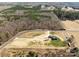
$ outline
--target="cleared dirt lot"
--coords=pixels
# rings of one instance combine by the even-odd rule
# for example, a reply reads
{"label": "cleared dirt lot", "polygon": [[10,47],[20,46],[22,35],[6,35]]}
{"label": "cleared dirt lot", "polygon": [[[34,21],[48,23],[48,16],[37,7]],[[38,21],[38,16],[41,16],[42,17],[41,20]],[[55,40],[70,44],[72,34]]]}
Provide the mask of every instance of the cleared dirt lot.
{"label": "cleared dirt lot", "polygon": [[61,37],[65,37],[63,38],[66,39],[66,37],[70,37],[72,34],[74,38],[73,42],[74,41],[75,46],[79,48],[79,31],[59,31],[61,34],[62,32]]}
{"label": "cleared dirt lot", "polygon": [[75,22],[77,21],[71,21],[67,20],[65,21],[60,21],[62,22],[65,29],[79,29],[79,23]]}
{"label": "cleared dirt lot", "polygon": [[71,21],[68,20],[64,21],[60,21],[64,24],[63,25],[66,30],[67,31],[63,31],[67,33],[68,34],[64,34],[64,36],[68,36],[73,35],[74,37],[75,46],[79,47],[79,20]]}
{"label": "cleared dirt lot", "polygon": [[[34,50],[36,51],[35,49],[37,49],[37,51],[41,51],[43,49],[45,50],[45,49],[48,49],[54,51],[54,48],[56,50],[58,49],[58,50],[61,50],[61,51],[66,49],[66,47],[54,47],[54,46],[45,46],[45,45],[39,45],[40,43],[37,44],[32,46],[30,46],[29,42],[32,40],[36,40],[38,41],[41,40],[41,43],[43,43],[43,40],[46,39],[47,36],[49,35],[47,34],[49,31],[44,31],[44,32],[43,31],[40,31],[42,34],[38,36],[35,36],[33,37],[31,36],[31,34],[34,34],[30,32],[24,32],[24,34],[17,37],[15,37],[15,39],[13,39],[13,41],[10,42],[8,42],[8,44],[6,46],[4,46],[4,48],[1,50],[1,54],[3,54],[5,56],[5,55],[8,55],[8,51],[9,49],[16,49],[15,51],[17,50],[17,51],[19,51],[18,49],[26,49],[28,51],[27,49],[32,49],[33,48],[32,52]],[[55,34],[59,36],[65,40],[66,39],[66,37],[70,37],[72,35],[74,36],[74,43],[76,47],[79,47],[79,35],[78,36],[79,32],[75,32],[75,31],[53,31],[55,35]],[[26,35],[30,33],[30,35],[29,36],[30,38],[27,38],[28,35]],[[9,51],[10,54],[12,52],[12,50]],[[23,36],[26,38],[23,38]],[[3,53],[3,52],[5,52]],[[11,54],[9,56],[10,56]],[[35,32],[35,31],[34,31]],[[36,32],[37,33],[37,32]],[[43,32],[43,33],[42,32]],[[31,36],[31,37],[30,36]],[[28,45],[29,44],[29,45]],[[22,51],[22,50],[21,50]],[[55,51],[56,52],[56,51]],[[58,53],[58,52],[57,52]]]}
{"label": "cleared dirt lot", "polygon": [[[25,48],[29,47],[27,48],[32,47],[37,47],[37,46],[42,48],[43,46],[43,48],[46,47],[44,48],[49,47],[42,44],[45,43],[42,41],[49,39],[47,38],[49,34],[48,35],[48,31],[43,31],[45,32],[41,31],[40,31],[40,35],[37,34],[37,37],[36,34],[33,38],[33,34],[35,31],[33,33],[29,32],[28,33],[26,32],[17,37],[14,37],[16,38],[11,41],[12,42],[8,42],[8,44],[3,48]],[[79,32],[77,31],[53,31],[55,35],[57,35],[63,39],[64,40],[66,40],[66,37],[70,37],[72,34],[74,36],[74,40],[75,46],[79,47]],[[30,46],[32,45],[28,43],[30,42],[31,43],[32,43],[36,42],[37,43],[38,43],[38,44]],[[26,34],[29,34],[30,33],[29,37],[27,37],[28,35]],[[39,32],[35,32],[38,33],[39,33]],[[30,38],[30,36],[31,36],[31,37]],[[33,41],[35,42],[32,42]],[[52,47],[53,47],[53,46],[52,45]],[[54,46],[54,48],[55,48],[55,47]],[[37,42],[37,41],[38,41],[38,42]]]}
{"label": "cleared dirt lot", "polygon": [[[45,44],[47,43],[51,40],[47,37],[51,34],[48,33],[51,31],[44,31],[40,30],[42,31],[31,31],[33,32],[29,31],[31,32],[26,32],[16,37],[11,41],[10,41],[2,48],[41,48],[39,47],[44,48],[57,48],[59,47],[55,47],[51,45],[52,46]],[[61,38],[59,39],[64,39],[63,33],[56,31],[58,32],[53,31],[56,32],[52,35],[57,35],[57,37]],[[38,35],[38,33],[39,33],[39,34]]]}

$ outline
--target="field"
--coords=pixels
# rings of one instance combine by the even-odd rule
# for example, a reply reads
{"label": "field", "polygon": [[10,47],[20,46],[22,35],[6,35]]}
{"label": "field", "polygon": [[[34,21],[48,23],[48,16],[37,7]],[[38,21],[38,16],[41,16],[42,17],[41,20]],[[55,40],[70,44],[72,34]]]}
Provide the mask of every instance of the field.
{"label": "field", "polygon": [[72,21],[66,20],[67,21],[62,21],[63,24],[65,29],[67,30],[65,31],[69,34],[64,36],[68,36],[73,35],[74,37],[74,41],[76,46],[79,47],[79,42],[78,44],[79,40],[79,20]]}
{"label": "field", "polygon": [[[55,31],[57,32],[53,31],[41,30],[31,30],[27,31],[24,31],[20,33],[17,34],[19,35],[17,35],[12,39],[6,42],[1,46],[3,46],[0,50],[0,54],[3,56],[22,56],[27,55],[30,51],[34,51],[32,52],[37,53],[41,56],[43,55],[41,54],[48,53],[49,53],[48,50],[51,51],[53,52],[51,53],[58,53],[54,50],[57,49],[55,50],[59,50],[59,53],[62,49],[63,50],[65,51],[65,50],[68,46],[67,45],[64,41],[64,38],[60,37],[62,36],[59,36],[61,32]],[[56,39],[58,40],[52,40],[49,38],[47,37],[50,35],[54,35],[59,38]],[[40,51],[45,51],[42,53],[40,53]],[[23,53],[21,55],[18,53]],[[53,33],[54,34],[51,33],[52,31]],[[25,54],[24,52],[25,50]]]}
{"label": "field", "polygon": [[[63,42],[67,40],[66,37],[71,37],[73,34],[74,39],[74,43],[76,47],[79,47],[79,42],[78,44],[79,39],[78,41],[79,35],[78,36],[79,32],[71,31],[50,31],[44,30],[46,31],[40,30],[30,30],[32,31],[28,30],[30,31],[25,31],[22,33],[18,33],[19,35],[14,37],[14,38],[9,40],[8,42],[7,40],[7,44],[5,43],[1,46],[6,45],[2,48],[41,48],[39,47],[44,48],[56,48],[60,47],[58,48],[62,47],[66,47],[64,46],[65,44],[65,42]],[[58,37],[58,40],[55,40],[51,41],[51,39],[47,37],[50,35],[52,35]]]}
{"label": "field", "polygon": [[[51,31],[28,31],[30,32],[26,32],[16,37],[14,37],[16,38],[12,40],[14,41],[8,42],[8,44],[3,48],[41,48],[39,47],[44,48],[53,48],[56,47],[55,48],[58,47],[65,47],[61,44],[65,44],[66,43],[62,43],[64,40],[64,38],[60,38],[58,35],[57,37],[59,37],[59,39],[56,41],[59,42],[58,45],[58,46],[56,44],[54,45],[50,44],[48,44],[52,42],[50,38],[48,38],[48,36],[52,34],[49,33]],[[53,34],[51,35],[55,35],[55,36],[58,34]],[[60,43],[61,45],[62,46],[59,46]],[[55,42],[54,40],[53,43]],[[55,45],[57,46],[55,47],[55,46]],[[62,39],[63,39],[63,40],[62,41]]]}
{"label": "field", "polygon": [[[40,30],[30,30],[32,31],[28,30],[30,31],[25,31],[17,34],[19,34],[17,37],[17,35],[13,38],[15,39],[11,39],[13,40],[7,42],[7,45],[5,42],[5,46],[2,48],[1,49],[1,55],[6,56],[23,56],[27,55],[30,51],[36,53],[38,53],[41,57],[43,53],[43,56],[46,51],[47,54],[47,50],[52,51],[52,53],[56,53],[55,56],[59,53],[54,50],[61,51],[62,53],[62,55],[63,53],[64,55],[63,50],[65,50],[64,52],[65,52],[67,56],[67,52],[69,54],[67,51],[66,53],[66,49],[69,47],[64,43],[66,43],[65,40],[66,42],[66,37],[71,37],[72,34],[73,36],[73,41],[75,46],[78,47],[79,47],[79,42],[78,44],[79,39],[78,41],[79,35],[78,37],[79,32],[65,31],[50,31],[44,30],[46,31]],[[47,37],[50,35],[56,36],[60,39],[56,40],[52,40],[52,41]],[[45,51],[42,53],[38,52],[41,51],[43,51],[41,50]],[[23,53],[21,55],[18,53]],[[24,52],[25,50],[25,54]],[[11,55],[8,55],[9,54]]]}
{"label": "field", "polygon": [[65,20],[67,21],[62,21],[63,24],[65,29],[77,29],[75,30],[79,29],[79,23],[77,21],[73,21]]}

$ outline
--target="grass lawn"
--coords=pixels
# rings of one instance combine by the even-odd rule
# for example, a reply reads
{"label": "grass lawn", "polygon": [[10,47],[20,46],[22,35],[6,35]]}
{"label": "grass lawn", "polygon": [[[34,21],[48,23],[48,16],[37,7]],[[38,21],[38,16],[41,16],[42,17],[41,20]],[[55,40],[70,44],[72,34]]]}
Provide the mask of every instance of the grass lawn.
{"label": "grass lawn", "polygon": [[52,45],[56,47],[64,47],[68,45],[63,41],[59,40],[51,40],[48,44],[48,45]]}

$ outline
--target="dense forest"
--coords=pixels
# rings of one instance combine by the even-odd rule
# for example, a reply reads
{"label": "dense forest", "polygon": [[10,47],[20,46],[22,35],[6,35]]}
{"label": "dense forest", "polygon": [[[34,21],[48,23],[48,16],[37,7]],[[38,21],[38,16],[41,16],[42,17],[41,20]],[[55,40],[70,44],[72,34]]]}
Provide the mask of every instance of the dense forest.
{"label": "dense forest", "polygon": [[69,11],[63,11],[59,8],[56,9],[52,11],[59,17],[57,18],[60,18],[62,20],[74,20],[79,19],[79,12]]}

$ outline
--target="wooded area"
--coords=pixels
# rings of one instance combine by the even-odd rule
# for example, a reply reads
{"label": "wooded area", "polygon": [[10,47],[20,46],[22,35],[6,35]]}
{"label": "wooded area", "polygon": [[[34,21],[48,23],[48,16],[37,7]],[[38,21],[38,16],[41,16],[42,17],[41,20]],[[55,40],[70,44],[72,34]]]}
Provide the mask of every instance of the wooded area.
{"label": "wooded area", "polygon": [[59,17],[57,18],[60,18],[62,20],[74,20],[79,19],[79,12],[71,11],[63,11],[59,8],[56,9],[52,11]]}

